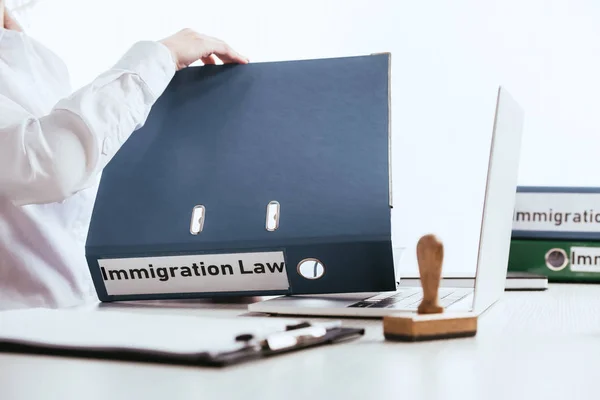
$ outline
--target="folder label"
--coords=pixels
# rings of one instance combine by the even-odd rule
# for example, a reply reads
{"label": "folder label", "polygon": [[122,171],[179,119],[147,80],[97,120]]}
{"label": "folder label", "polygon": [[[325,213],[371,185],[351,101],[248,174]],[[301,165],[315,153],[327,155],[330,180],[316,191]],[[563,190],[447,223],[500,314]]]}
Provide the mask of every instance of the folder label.
{"label": "folder label", "polygon": [[600,248],[596,247],[571,247],[571,270],[577,272],[600,272]]}
{"label": "folder label", "polygon": [[576,193],[518,192],[516,199],[516,204],[513,219],[513,229],[517,231],[583,232],[600,232],[600,209],[596,208],[600,201],[600,193]]}
{"label": "folder label", "polygon": [[271,252],[258,252],[165,256],[122,258],[106,258],[98,260],[101,276],[108,295],[152,294],[171,293],[223,292],[270,290],[287,290],[289,286],[284,254],[281,250]]}

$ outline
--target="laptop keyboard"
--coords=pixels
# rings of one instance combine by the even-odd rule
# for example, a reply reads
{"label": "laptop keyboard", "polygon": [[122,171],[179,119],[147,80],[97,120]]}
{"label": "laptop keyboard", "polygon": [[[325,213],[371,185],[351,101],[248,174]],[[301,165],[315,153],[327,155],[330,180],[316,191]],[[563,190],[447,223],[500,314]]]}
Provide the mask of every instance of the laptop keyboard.
{"label": "laptop keyboard", "polygon": [[[382,308],[408,310],[417,310],[422,298],[422,289],[416,289],[408,288],[406,289],[401,289],[395,292],[387,293],[383,293],[360,301],[350,305],[347,307],[360,308]],[[455,303],[472,293],[472,289],[454,289],[440,288],[438,292],[439,294],[439,304],[445,308]]]}

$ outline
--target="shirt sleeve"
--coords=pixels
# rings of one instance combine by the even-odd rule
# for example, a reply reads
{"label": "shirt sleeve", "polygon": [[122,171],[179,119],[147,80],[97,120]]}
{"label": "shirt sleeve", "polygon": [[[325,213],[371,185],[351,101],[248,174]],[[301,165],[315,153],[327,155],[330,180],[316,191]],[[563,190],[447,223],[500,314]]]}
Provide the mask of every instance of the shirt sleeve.
{"label": "shirt sleeve", "polygon": [[47,115],[36,117],[27,112],[22,106],[0,95],[0,196],[7,198],[16,205],[47,203],[61,201],[92,184],[97,176],[134,131],[144,124],[152,106],[163,92],[175,73],[176,66],[169,50],[162,43],[147,41],[135,43],[113,67],[99,76],[92,82],[57,103]]}

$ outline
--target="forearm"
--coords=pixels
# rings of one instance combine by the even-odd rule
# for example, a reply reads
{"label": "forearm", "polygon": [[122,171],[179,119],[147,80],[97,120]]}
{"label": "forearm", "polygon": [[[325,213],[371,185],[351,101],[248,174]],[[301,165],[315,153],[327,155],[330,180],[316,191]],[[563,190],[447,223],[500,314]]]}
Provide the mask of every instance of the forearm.
{"label": "forearm", "polygon": [[160,44],[152,42],[140,42],[133,46],[112,68],[96,78],[93,82],[58,102],[49,114],[38,118],[27,113],[16,104],[2,101],[2,111],[0,117],[0,195],[19,205],[61,201],[89,185],[133,132],[144,123],[153,104],[162,93],[175,72],[175,65],[168,50]]}

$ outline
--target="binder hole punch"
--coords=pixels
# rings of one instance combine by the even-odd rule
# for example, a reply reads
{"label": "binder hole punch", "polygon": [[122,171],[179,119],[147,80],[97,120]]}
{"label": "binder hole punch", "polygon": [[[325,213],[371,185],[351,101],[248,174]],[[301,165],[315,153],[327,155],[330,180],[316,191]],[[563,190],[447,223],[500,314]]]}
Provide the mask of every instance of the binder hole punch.
{"label": "binder hole punch", "polygon": [[550,270],[555,271],[560,271],[565,268],[568,264],[569,258],[565,250],[561,248],[553,248],[548,251],[545,255],[545,261],[546,265]]}
{"label": "binder hole punch", "polygon": [[272,201],[268,203],[266,213],[266,230],[271,232],[277,230],[279,226],[280,207],[280,203],[276,201]]}
{"label": "binder hole punch", "polygon": [[197,205],[193,208],[191,217],[190,228],[190,233],[193,235],[197,235],[203,230],[205,214],[205,207],[202,205]]}
{"label": "binder hole punch", "polygon": [[323,263],[317,259],[313,258],[309,258],[301,261],[298,265],[297,269],[299,274],[303,277],[307,279],[312,279],[312,280],[321,278],[325,272],[325,268]]}

